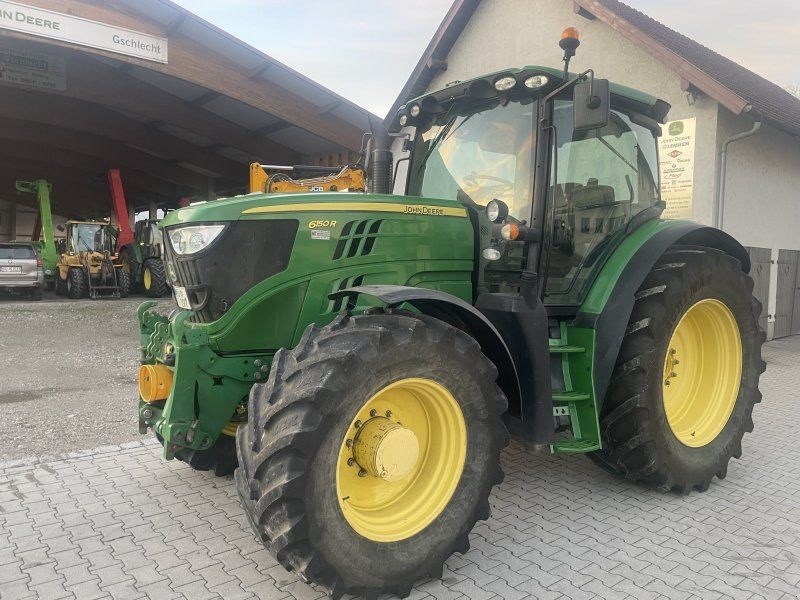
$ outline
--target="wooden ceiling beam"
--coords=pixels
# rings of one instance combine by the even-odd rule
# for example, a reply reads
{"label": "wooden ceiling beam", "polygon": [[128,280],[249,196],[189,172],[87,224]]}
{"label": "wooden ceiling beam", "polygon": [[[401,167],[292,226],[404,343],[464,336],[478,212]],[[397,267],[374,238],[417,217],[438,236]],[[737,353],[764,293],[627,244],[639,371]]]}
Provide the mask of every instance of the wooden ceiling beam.
{"label": "wooden ceiling beam", "polygon": [[18,119],[35,121],[55,126],[67,123],[71,129],[109,138],[164,156],[170,161],[187,163],[234,181],[242,181],[247,179],[246,167],[222,156],[206,152],[199,147],[155,128],[150,125],[127,117],[110,109],[69,98],[58,97],[51,94],[3,86],[0,96],[0,114]]}
{"label": "wooden ceiling beam", "polygon": [[[109,168],[127,168],[148,173],[154,181],[162,180],[164,186],[178,186],[192,190],[205,190],[207,186],[207,177],[179,166],[165,165],[163,160],[141,151],[118,144],[112,140],[91,134],[83,133],[63,127],[54,126],[33,121],[18,120],[0,117],[0,136],[8,140],[29,141],[51,148],[50,152],[74,152],[102,159]],[[4,149],[13,153],[13,146]]]}
{"label": "wooden ceiling beam", "polygon": [[[65,217],[110,215],[113,211],[107,180],[100,181],[66,169],[50,168],[46,177],[54,187],[51,198],[54,213]],[[11,201],[18,201],[29,206],[37,207],[35,196],[28,194],[16,193],[15,180],[34,180],[42,177],[42,172],[0,164],[0,196]],[[128,201],[135,206],[145,206],[152,200],[161,204],[168,204],[170,200],[156,194],[147,193],[133,186],[127,186],[125,190]]]}
{"label": "wooden ceiling beam", "polygon": [[[4,137],[2,128],[0,131],[0,160],[10,166],[24,167],[30,170],[39,169],[47,170],[51,166],[68,169],[100,178],[106,177],[110,167],[107,162],[100,158],[74,152],[54,152],[51,146],[26,140],[17,140]],[[128,168],[122,166],[121,170],[123,185],[130,183],[143,190],[168,197],[177,198],[184,195],[192,195],[196,190],[190,191],[178,187],[171,183],[158,179],[147,173]]]}
{"label": "wooden ceiling beam", "polygon": [[[38,161],[17,157],[11,154],[0,153],[0,163],[7,172],[25,173],[18,179],[47,179],[58,178],[71,181],[77,184],[81,183],[88,188],[92,188],[105,191],[108,211],[112,210],[111,198],[108,186],[107,172],[98,172],[80,171],[52,163],[45,159]],[[156,198],[161,202],[173,202],[180,196],[173,190],[167,190],[162,186],[154,185],[152,180],[134,177],[132,171],[127,171],[129,178],[123,180],[123,185],[127,201],[136,198]]]}
{"label": "wooden ceiling beam", "polygon": [[167,93],[158,88],[127,76],[122,76],[114,69],[97,60],[71,52],[69,76],[71,84],[66,91],[56,93],[114,108],[120,108],[130,113],[154,120],[160,120],[186,130],[236,148],[251,155],[253,159],[263,156],[280,156],[297,155],[295,151],[266,139],[254,137],[248,129],[225,119],[200,107],[192,107],[178,97]]}

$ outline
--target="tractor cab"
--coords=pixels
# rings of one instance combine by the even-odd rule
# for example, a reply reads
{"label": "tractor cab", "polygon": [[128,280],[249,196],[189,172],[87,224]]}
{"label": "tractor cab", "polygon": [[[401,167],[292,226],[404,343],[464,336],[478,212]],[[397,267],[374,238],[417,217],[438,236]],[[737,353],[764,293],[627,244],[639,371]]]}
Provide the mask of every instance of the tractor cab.
{"label": "tractor cab", "polygon": [[82,252],[95,253],[113,253],[116,242],[116,236],[110,225],[104,222],[91,222],[69,221],[66,225],[65,251],[70,254],[77,254]]}
{"label": "tractor cab", "polygon": [[547,305],[579,306],[600,268],[626,234],[630,224],[658,216],[663,208],[658,191],[657,136],[669,106],[656,98],[594,78],[592,73],[566,76],[556,69],[531,66],[520,69],[511,69],[459,83],[408,102],[398,113],[398,125],[415,127],[406,188],[406,195],[457,200],[468,207],[477,226],[478,293],[519,290],[523,271],[537,273],[537,289]]}
{"label": "tractor cab", "polygon": [[153,251],[155,255],[159,255],[158,250],[163,242],[163,237],[158,225],[158,220],[154,219],[144,219],[136,222],[134,230],[134,238],[136,243]]}

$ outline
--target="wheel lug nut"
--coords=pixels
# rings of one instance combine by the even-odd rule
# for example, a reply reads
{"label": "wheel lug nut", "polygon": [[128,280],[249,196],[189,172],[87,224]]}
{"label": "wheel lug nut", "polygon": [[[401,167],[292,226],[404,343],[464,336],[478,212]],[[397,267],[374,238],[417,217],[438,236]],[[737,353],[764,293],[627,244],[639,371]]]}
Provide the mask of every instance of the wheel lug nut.
{"label": "wheel lug nut", "polygon": [[353,458],[349,458],[347,461],[348,466],[353,466],[355,463],[355,459]]}
{"label": "wheel lug nut", "polygon": [[670,381],[668,380],[666,380],[664,384],[665,386],[669,386],[670,385]]}
{"label": "wheel lug nut", "polygon": [[370,414],[371,417],[375,417],[377,415],[377,411],[374,409],[372,409],[369,414]]}
{"label": "wheel lug nut", "polygon": [[677,359],[676,358],[673,362],[674,365],[676,365],[680,364],[680,361]]}
{"label": "wheel lug nut", "polygon": [[350,448],[353,446],[353,440],[351,439],[347,439],[346,441],[346,445],[349,449]]}
{"label": "wheel lug nut", "polygon": [[677,373],[673,372],[671,372],[670,376],[673,377],[677,377]]}
{"label": "wheel lug nut", "polygon": [[360,428],[362,426],[362,422],[360,420],[356,420],[355,424],[355,428]]}
{"label": "wheel lug nut", "polygon": [[363,469],[360,469],[358,475],[360,477],[364,477],[367,475],[367,471]]}
{"label": "wheel lug nut", "polygon": [[391,410],[387,410],[385,414],[387,418],[391,418],[393,415],[392,411]]}

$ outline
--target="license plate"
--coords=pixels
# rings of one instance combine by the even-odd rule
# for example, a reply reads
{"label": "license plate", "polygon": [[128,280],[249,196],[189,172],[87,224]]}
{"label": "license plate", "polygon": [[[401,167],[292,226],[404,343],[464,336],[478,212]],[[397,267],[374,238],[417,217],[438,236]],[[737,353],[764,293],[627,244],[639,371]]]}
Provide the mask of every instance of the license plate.
{"label": "license plate", "polygon": [[185,288],[178,286],[174,286],[174,290],[176,301],[179,307],[184,309],[191,310],[191,305]]}
{"label": "license plate", "polygon": [[21,273],[21,266],[0,266],[0,272],[15,273]]}

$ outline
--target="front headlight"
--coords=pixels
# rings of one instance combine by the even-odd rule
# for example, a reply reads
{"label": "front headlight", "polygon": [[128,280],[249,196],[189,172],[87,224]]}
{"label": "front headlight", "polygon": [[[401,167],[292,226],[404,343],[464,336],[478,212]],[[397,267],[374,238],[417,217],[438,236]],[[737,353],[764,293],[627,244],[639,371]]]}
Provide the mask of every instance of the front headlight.
{"label": "front headlight", "polygon": [[194,254],[206,248],[218,237],[225,227],[225,225],[199,225],[197,226],[188,226],[176,228],[169,231],[169,236],[172,247],[175,252],[180,255]]}

